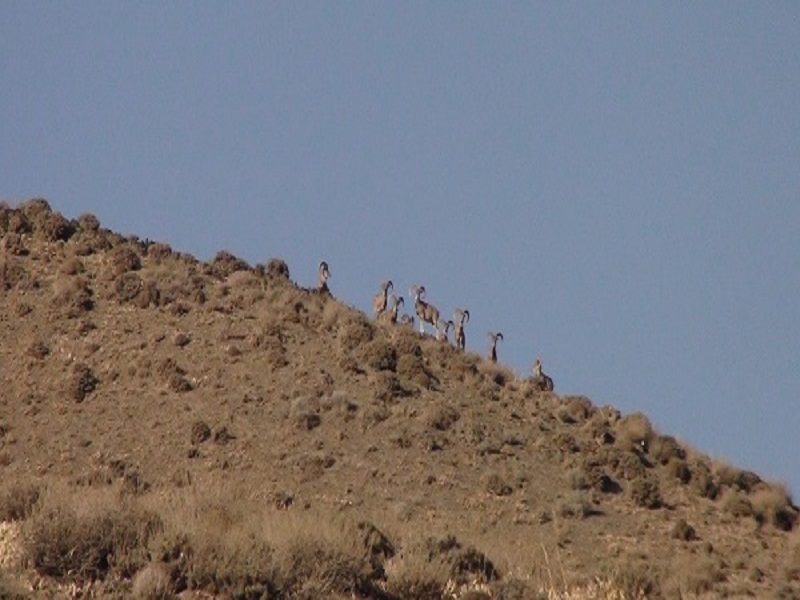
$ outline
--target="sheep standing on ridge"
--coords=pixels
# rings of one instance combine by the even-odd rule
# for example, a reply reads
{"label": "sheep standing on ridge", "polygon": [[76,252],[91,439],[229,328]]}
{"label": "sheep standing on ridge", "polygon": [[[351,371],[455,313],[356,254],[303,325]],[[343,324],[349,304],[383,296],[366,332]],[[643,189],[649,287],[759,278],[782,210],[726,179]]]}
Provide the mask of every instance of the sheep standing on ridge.
{"label": "sheep standing on ridge", "polygon": [[448,342],[448,332],[450,328],[454,327],[454,324],[452,320],[448,320],[446,321],[440,320],[437,327],[436,335],[436,339],[439,341]]}
{"label": "sheep standing on ridge", "polygon": [[502,332],[495,333],[490,331],[488,335],[491,345],[490,347],[489,358],[493,363],[497,363],[497,355],[496,346],[498,340],[504,340]]}
{"label": "sheep standing on ridge", "polygon": [[330,290],[327,284],[328,279],[331,277],[330,271],[328,265],[325,261],[321,261],[319,265],[318,281],[317,286],[317,291],[321,293],[325,293],[330,294]]}
{"label": "sheep standing on ridge", "polygon": [[426,294],[426,290],[424,286],[419,287],[415,285],[408,290],[414,296],[415,310],[420,322],[420,333],[425,333],[424,326],[425,323],[429,323],[435,332],[439,318],[439,310],[421,298]]}
{"label": "sheep standing on ridge", "polygon": [[393,288],[393,282],[390,280],[382,282],[380,287],[381,291],[373,297],[372,302],[373,309],[376,315],[377,316],[384,312],[387,307],[389,290]]}
{"label": "sheep standing on ridge", "polygon": [[465,339],[464,324],[469,321],[470,315],[468,310],[457,308],[455,311],[455,329],[456,345],[460,350],[465,350]]}
{"label": "sheep standing on ridge", "polygon": [[547,374],[543,372],[542,366],[542,362],[540,358],[536,358],[533,367],[533,376],[532,381],[535,387],[536,387],[541,391],[546,391],[551,392],[554,388],[553,380]]}
{"label": "sheep standing on ridge", "polygon": [[396,324],[398,320],[399,305],[404,304],[404,299],[402,296],[398,298],[398,297],[392,294],[389,299],[390,309],[379,314],[378,319],[384,322],[387,322],[391,324]]}

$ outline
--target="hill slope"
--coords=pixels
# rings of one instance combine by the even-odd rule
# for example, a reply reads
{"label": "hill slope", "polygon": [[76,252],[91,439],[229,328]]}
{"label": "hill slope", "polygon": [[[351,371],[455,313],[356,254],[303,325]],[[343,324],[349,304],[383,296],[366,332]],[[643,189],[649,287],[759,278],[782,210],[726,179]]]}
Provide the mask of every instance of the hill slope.
{"label": "hill slope", "polygon": [[[440,597],[531,598],[568,592],[573,597],[718,597],[723,596],[796,597],[800,596],[800,541],[795,527],[798,513],[783,487],[762,481],[756,474],[721,464],[653,429],[645,416],[593,405],[589,399],[543,392],[511,371],[400,326],[381,323],[327,295],[298,288],[279,259],[253,268],[225,251],[206,264],[161,244],[107,232],[91,214],[69,221],[40,199],[0,210],[0,494],[5,585],[24,595],[26,587],[97,595],[183,596],[436,598]],[[67,532],[108,522],[133,526],[131,535],[115,532],[99,560],[88,547],[78,563]]]}

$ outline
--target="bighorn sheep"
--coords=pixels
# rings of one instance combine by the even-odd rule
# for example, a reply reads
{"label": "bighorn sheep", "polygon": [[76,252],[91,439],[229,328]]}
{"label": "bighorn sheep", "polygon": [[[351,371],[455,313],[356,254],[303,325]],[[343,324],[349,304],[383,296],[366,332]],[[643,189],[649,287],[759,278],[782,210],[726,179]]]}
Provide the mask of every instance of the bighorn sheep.
{"label": "bighorn sheep", "polygon": [[553,381],[542,369],[542,362],[540,358],[536,358],[533,367],[533,373],[532,382],[536,388],[537,388],[541,391],[553,391],[554,387]]}
{"label": "bighorn sheep", "polygon": [[489,355],[490,360],[495,363],[497,362],[497,355],[496,346],[498,340],[504,340],[502,332],[488,332],[488,336],[491,343]]}
{"label": "bighorn sheep", "polygon": [[470,315],[468,310],[457,308],[454,313],[455,321],[455,328],[456,346],[463,351],[465,348],[465,339],[464,324],[469,321]]}
{"label": "bighorn sheep", "polygon": [[378,315],[378,319],[393,324],[397,324],[398,318],[399,306],[404,303],[404,299],[402,296],[398,298],[398,297],[392,294],[389,298],[391,306],[391,309],[383,312]]}
{"label": "bighorn sheep", "polygon": [[448,332],[450,328],[454,327],[454,323],[451,319],[446,321],[440,320],[437,327],[436,335],[436,339],[439,341],[448,342]]}
{"label": "bighorn sheep", "polygon": [[425,333],[424,326],[425,323],[430,324],[434,331],[439,320],[439,310],[421,298],[426,294],[426,290],[424,286],[417,287],[415,284],[409,291],[414,297],[415,311],[419,319],[420,333]]}
{"label": "bighorn sheep", "polygon": [[321,293],[331,293],[327,284],[327,280],[331,277],[330,271],[328,265],[325,261],[321,261],[319,265],[318,282],[317,287],[317,291]]}
{"label": "bighorn sheep", "polygon": [[376,316],[382,313],[387,309],[388,297],[388,293],[390,289],[393,289],[393,282],[390,280],[382,282],[380,287],[381,291],[373,297],[372,302],[373,309],[376,315]]}

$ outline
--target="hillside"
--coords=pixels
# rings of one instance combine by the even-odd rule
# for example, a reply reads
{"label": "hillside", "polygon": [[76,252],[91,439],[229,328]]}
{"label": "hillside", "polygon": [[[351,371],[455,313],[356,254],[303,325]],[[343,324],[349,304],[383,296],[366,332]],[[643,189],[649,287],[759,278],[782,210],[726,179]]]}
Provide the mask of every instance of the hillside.
{"label": "hillside", "polygon": [[597,406],[584,397],[545,392],[511,370],[398,325],[384,324],[336,299],[347,295],[332,285],[332,296],[299,287],[290,280],[290,267],[276,258],[254,267],[224,251],[207,264],[159,243],[109,232],[90,214],[68,220],[40,199],[16,207],[0,206],[0,541],[0,596],[323,598],[665,598],[724,597],[800,598],[800,541],[798,511],[782,486],[713,459],[654,428],[645,416]]}

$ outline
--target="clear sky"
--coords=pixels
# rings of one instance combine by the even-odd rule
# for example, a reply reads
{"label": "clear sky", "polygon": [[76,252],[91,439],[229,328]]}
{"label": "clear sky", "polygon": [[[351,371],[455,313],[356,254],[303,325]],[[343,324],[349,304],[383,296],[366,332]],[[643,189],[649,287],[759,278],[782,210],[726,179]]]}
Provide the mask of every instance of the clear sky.
{"label": "clear sky", "polygon": [[800,489],[800,4],[794,2],[185,2],[0,2],[0,198],[13,204],[40,196],[69,218],[93,212],[107,228],[162,241],[206,261],[223,248],[255,264],[280,255],[299,284],[312,285],[320,259],[329,262],[335,296],[364,311],[382,279],[391,278],[405,296],[411,283],[426,285],[429,300],[449,315],[458,305],[470,309],[467,348],[486,353],[488,329],[503,331],[499,358],[525,376],[538,355],[560,391],[649,415],[656,427],[713,456],[789,485],[797,502]]}

